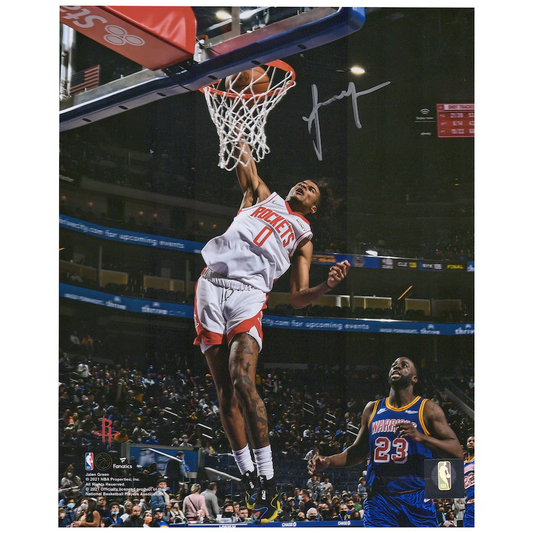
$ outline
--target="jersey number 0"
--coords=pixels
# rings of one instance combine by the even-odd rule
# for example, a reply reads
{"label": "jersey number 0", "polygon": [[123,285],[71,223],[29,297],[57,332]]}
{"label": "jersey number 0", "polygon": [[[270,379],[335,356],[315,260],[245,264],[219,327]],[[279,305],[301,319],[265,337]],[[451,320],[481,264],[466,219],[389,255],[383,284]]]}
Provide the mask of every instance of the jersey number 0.
{"label": "jersey number 0", "polygon": [[262,246],[264,243],[273,232],[273,230],[266,226],[256,235],[252,242],[258,246]]}

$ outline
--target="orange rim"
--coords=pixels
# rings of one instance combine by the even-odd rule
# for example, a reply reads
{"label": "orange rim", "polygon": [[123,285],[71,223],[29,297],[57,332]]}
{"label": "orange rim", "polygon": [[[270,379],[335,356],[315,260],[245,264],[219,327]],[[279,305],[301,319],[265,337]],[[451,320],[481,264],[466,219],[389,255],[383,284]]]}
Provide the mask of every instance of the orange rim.
{"label": "orange rim", "polygon": [[[232,98],[241,98],[248,99],[260,96],[270,96],[275,95],[281,92],[282,88],[276,88],[264,93],[252,93],[248,94],[242,93],[229,92],[218,89],[213,86],[217,84],[222,80],[219,79],[199,89],[203,93],[207,92],[221,96]],[[288,82],[286,88],[290,87],[295,84],[296,74],[293,68],[282,60],[275,60],[270,62],[265,63],[265,65],[280,69],[291,73],[291,78]]]}

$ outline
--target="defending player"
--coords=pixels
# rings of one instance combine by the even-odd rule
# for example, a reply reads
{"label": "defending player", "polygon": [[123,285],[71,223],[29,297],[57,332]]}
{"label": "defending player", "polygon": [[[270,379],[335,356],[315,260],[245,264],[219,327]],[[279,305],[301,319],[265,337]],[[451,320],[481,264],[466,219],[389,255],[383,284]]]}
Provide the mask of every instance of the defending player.
{"label": "defending player", "polygon": [[438,526],[436,512],[432,501],[424,499],[424,460],[433,456],[448,457],[463,457],[462,449],[456,435],[447,422],[443,411],[436,403],[415,395],[413,389],[418,380],[416,367],[410,359],[401,357],[394,361],[389,372],[390,391],[388,398],[368,403],[363,411],[361,428],[354,443],[339,454],[328,456],[317,456],[308,463],[310,472],[319,472],[328,468],[347,467],[353,466],[369,459],[367,470],[368,497],[365,503],[364,522],[366,527],[434,527]]}
{"label": "defending player", "polygon": [[[290,282],[291,303],[296,309],[307,306],[335,287],[347,274],[350,265],[345,261],[332,266],[326,281],[315,287],[309,288],[309,272],[313,251],[311,227],[305,216],[316,212],[320,198],[319,187],[310,180],[301,181],[291,189],[285,200],[276,193],[272,193],[259,176],[248,146],[242,144],[238,147],[245,152],[235,171],[244,196],[239,212],[226,232],[208,242],[201,252],[207,266],[197,283],[194,316],[197,335],[195,342],[204,353],[216,386],[222,423],[246,486],[246,502],[255,520],[266,523],[275,519],[280,509],[279,494],[275,483],[266,408],[255,387],[256,368],[263,340],[261,321],[267,297],[275,281],[292,266]],[[256,474],[249,444],[252,448],[257,468]],[[227,342],[229,353],[220,349]]]}
{"label": "defending player", "polygon": [[464,463],[464,483],[466,494],[465,507],[465,511],[463,519],[463,527],[474,527],[475,497],[475,440],[474,436],[470,436],[467,440],[466,447],[466,455]]}

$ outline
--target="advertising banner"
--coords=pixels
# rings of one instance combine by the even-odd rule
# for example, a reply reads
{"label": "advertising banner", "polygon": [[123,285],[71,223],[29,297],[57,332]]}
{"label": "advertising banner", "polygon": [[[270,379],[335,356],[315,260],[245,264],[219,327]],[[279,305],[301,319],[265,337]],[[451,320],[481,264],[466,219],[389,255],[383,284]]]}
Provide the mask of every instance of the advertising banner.
{"label": "advertising banner", "polygon": [[[343,319],[304,317],[283,317],[264,315],[262,321],[263,327],[267,327],[313,331],[365,332],[374,333],[399,333],[429,335],[474,335],[474,324],[445,324],[389,320],[363,319]],[[127,311],[193,319],[193,307],[188,305],[152,301],[111,295],[100,291],[60,283],[60,297]]]}
{"label": "advertising banner", "polygon": [[[191,253],[200,254],[205,243],[172,238],[114,228],[107,227],[64,215],[60,215],[59,222],[61,228],[79,232],[88,235],[112,241]],[[429,270],[436,271],[461,271],[474,272],[474,261],[449,263],[445,262],[421,261],[413,259],[368,256],[351,254],[315,253],[312,258],[312,264],[330,266],[345,260],[349,262],[351,266],[356,268]]]}
{"label": "advertising banner", "polygon": [[129,244],[133,244],[199,254],[204,245],[204,243],[171,238],[155,235],[136,232],[119,229],[114,229],[92,223],[64,215],[60,215],[59,222],[61,228],[67,229],[83,233],[87,235],[105,239],[107,240]]}

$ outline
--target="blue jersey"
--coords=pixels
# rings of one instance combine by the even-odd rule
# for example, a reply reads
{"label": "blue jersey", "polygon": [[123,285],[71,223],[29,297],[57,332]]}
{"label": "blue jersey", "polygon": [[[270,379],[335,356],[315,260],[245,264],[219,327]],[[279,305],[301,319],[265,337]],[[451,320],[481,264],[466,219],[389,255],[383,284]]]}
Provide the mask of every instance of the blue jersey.
{"label": "blue jersey", "polygon": [[475,461],[474,457],[469,460],[465,460],[464,465],[464,483],[466,495],[466,501],[473,500],[475,497],[474,493],[475,481],[474,468],[475,470]]}
{"label": "blue jersey", "polygon": [[393,407],[386,398],[376,402],[368,423],[370,452],[370,460],[367,472],[367,479],[372,491],[384,494],[397,494],[425,489],[424,474],[424,459],[433,457],[432,451],[424,445],[415,442],[411,439],[397,436],[395,431],[398,424],[404,422],[414,423],[416,429],[422,433],[429,434],[423,420],[423,411],[427,399],[417,396],[411,403],[401,408]]}
{"label": "blue jersey", "polygon": [[466,501],[464,517],[463,518],[463,527],[474,527],[475,504],[474,501],[475,496],[474,492],[475,484],[475,474],[474,476],[475,463],[474,456],[473,458],[464,462],[464,483],[466,496],[465,501]]}

